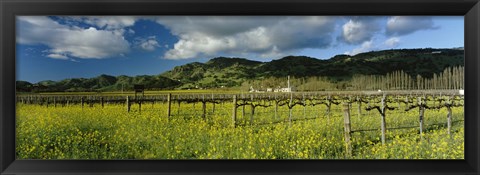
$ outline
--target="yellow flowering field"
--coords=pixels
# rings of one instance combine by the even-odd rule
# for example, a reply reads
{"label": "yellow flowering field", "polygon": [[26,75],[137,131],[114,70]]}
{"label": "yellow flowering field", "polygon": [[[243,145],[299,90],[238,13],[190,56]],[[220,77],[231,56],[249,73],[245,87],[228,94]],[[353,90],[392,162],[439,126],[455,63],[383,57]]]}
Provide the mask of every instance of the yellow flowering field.
{"label": "yellow flowering field", "polygon": [[418,109],[406,112],[402,110],[388,111],[386,117],[387,129],[385,145],[380,142],[380,115],[375,111],[362,111],[362,115],[358,115],[354,103],[351,109],[352,143],[353,155],[346,158],[343,126],[344,118],[341,107],[333,104],[331,113],[327,116],[325,106],[293,107],[293,123],[288,123],[288,110],[283,108],[274,116],[273,108],[256,108],[253,123],[250,123],[250,107],[238,108],[237,127],[232,127],[232,103],[218,104],[215,107],[211,104],[207,104],[208,116],[202,118],[201,104],[181,104],[180,108],[172,102],[172,117],[167,118],[167,105],[163,103],[144,104],[140,112],[138,105],[132,105],[132,110],[127,113],[125,105],[106,104],[104,108],[97,104],[92,107],[76,105],[51,107],[18,103],[17,107],[16,126],[16,154],[18,159],[464,159],[464,130],[463,123],[464,113],[462,107],[453,108],[453,121],[452,134],[448,136],[446,126],[447,112],[445,108],[438,110],[425,110],[425,129],[421,138],[418,127]]}

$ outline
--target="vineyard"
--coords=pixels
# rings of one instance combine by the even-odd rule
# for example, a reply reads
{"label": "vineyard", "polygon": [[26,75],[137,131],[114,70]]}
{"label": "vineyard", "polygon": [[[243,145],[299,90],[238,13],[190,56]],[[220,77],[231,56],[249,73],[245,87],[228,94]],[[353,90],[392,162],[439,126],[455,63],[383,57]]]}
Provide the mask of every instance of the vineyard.
{"label": "vineyard", "polygon": [[464,112],[463,107],[464,97],[456,91],[425,91],[351,92],[242,93],[166,94],[142,95],[17,95],[17,158],[22,159],[464,159]]}

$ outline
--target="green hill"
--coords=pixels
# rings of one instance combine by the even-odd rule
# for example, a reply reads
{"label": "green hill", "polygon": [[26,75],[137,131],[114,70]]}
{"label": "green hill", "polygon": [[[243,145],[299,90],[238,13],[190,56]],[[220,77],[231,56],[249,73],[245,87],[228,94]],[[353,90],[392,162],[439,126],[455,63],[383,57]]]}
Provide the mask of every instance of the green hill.
{"label": "green hill", "polygon": [[303,56],[289,56],[268,62],[263,62],[253,61],[241,58],[228,58],[222,57],[212,59],[206,63],[199,63],[197,62],[175,67],[173,70],[160,74],[166,77],[179,80],[183,83],[180,88],[185,88],[206,87],[206,88],[227,86],[225,87],[238,86],[247,80],[255,80],[271,77],[285,77],[289,75],[295,77],[327,77],[333,81],[348,79],[357,74],[368,75],[385,75],[393,71],[402,70],[409,75],[413,77],[420,75],[427,78],[432,77],[433,74],[442,72],[446,67],[460,66],[464,66],[464,51],[460,49],[428,49],[407,49],[375,51],[360,54],[352,56],[346,55],[337,55],[328,60],[324,60]]}
{"label": "green hill", "polygon": [[463,48],[445,49],[437,49],[427,48],[425,49],[401,49],[366,52],[352,56],[346,55],[337,55],[329,59],[324,60],[303,56],[289,56],[268,62],[255,61],[242,58],[234,58],[220,57],[214,58],[205,63],[195,62],[179,66],[158,75],[146,75],[131,77],[123,75],[119,76],[102,75],[92,78],[75,78],[58,81],[44,81],[34,84],[22,81],[17,81],[17,91],[26,91],[34,89],[38,91],[102,91],[131,90],[134,84],[144,84],[147,89],[157,90],[166,89],[212,88],[241,86],[245,81],[258,80],[269,78],[280,78],[288,76],[299,77],[326,77],[333,82],[348,79],[355,75],[383,75],[400,70],[413,77],[420,75],[428,78],[443,71],[446,67],[464,66],[464,52]]}

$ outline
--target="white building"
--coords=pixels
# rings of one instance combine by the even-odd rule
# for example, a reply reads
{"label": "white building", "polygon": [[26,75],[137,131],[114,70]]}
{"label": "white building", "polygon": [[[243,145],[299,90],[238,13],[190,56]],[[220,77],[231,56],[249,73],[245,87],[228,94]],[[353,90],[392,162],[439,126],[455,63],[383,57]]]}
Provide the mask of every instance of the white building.
{"label": "white building", "polygon": [[274,92],[291,92],[295,91],[295,88],[292,87],[288,88],[289,87],[285,88],[281,88],[279,87],[275,89],[274,88]]}

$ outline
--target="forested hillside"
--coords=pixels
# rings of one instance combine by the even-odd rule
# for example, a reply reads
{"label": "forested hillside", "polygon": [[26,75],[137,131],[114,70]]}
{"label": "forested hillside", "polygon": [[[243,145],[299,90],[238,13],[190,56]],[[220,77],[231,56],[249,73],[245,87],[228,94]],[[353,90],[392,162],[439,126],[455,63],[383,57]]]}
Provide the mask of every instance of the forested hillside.
{"label": "forested hillside", "polygon": [[353,56],[345,55],[340,55],[324,60],[303,56],[289,56],[268,62],[255,61],[242,58],[230,58],[222,57],[214,58],[205,63],[195,62],[175,67],[171,70],[157,75],[144,75],[135,77],[102,75],[92,78],[78,78],[66,79],[58,82],[46,80],[34,84],[23,81],[17,81],[17,91],[110,91],[131,90],[134,84],[144,84],[148,90],[175,89],[194,89],[240,87],[244,89],[253,88],[263,90],[270,88],[286,87],[287,76],[291,77],[292,85],[299,90],[310,91],[322,90],[367,89],[459,89],[463,87],[464,48],[448,49],[428,49],[406,49],[375,51],[358,54]]}

